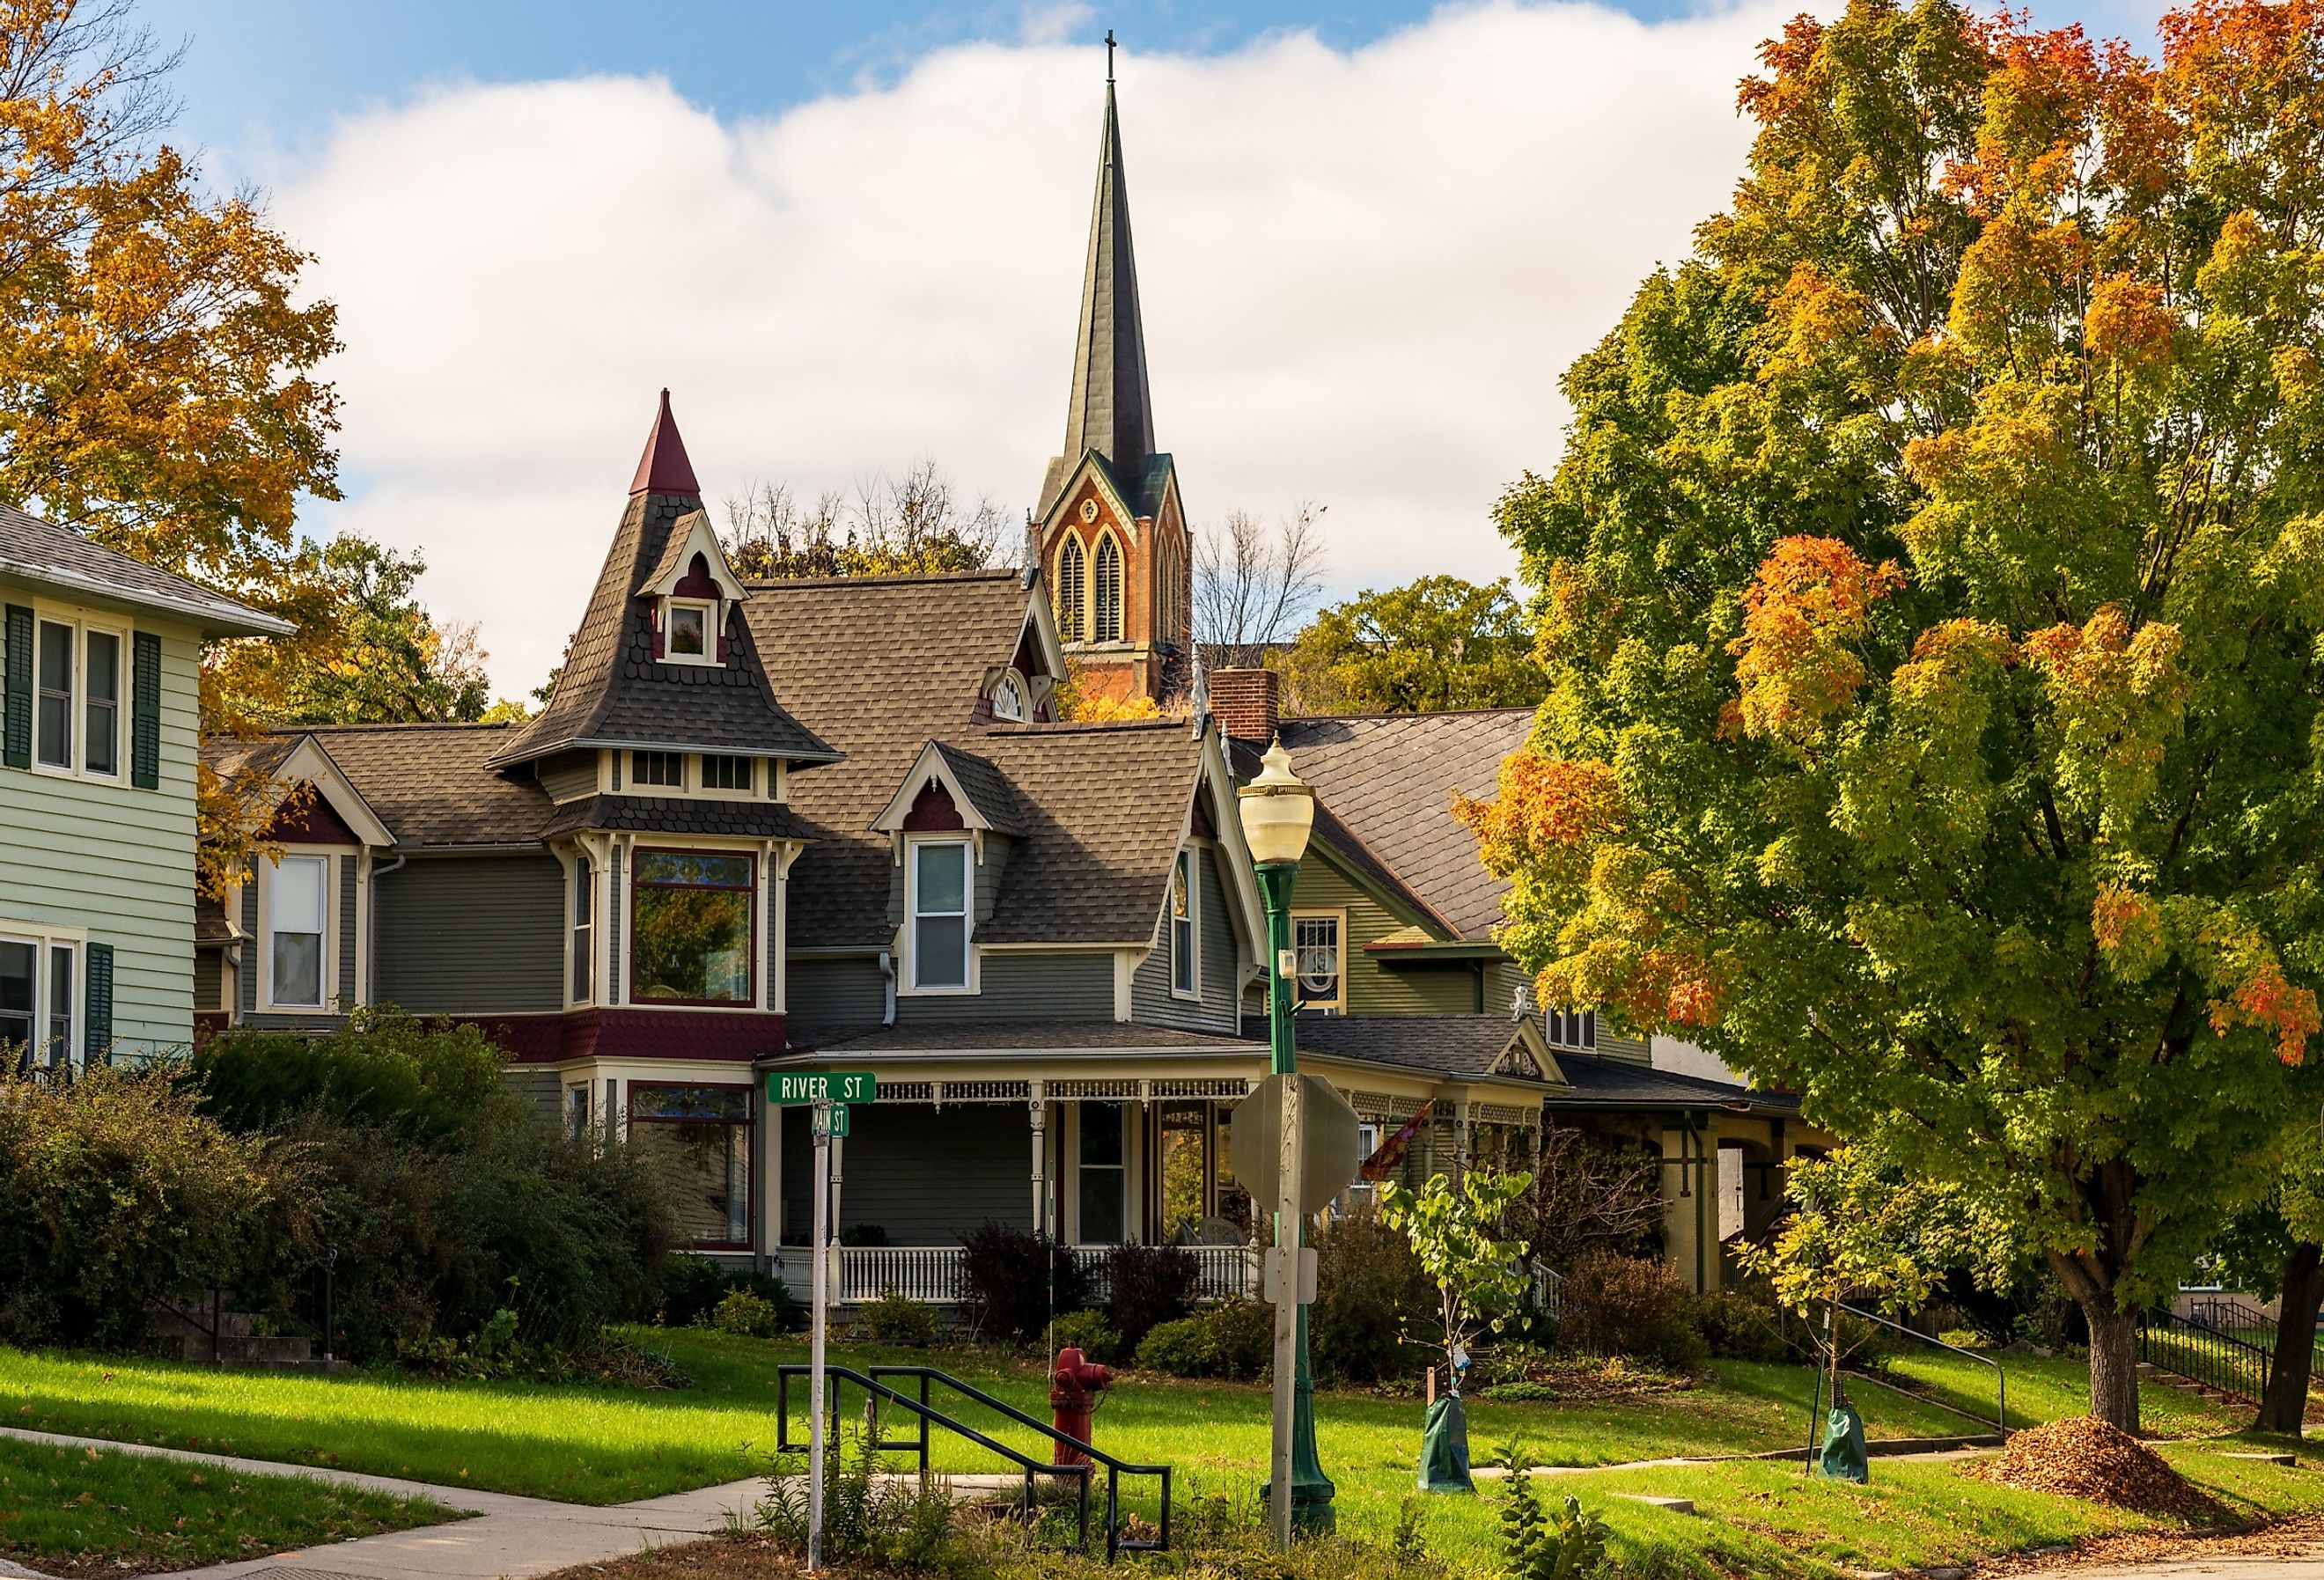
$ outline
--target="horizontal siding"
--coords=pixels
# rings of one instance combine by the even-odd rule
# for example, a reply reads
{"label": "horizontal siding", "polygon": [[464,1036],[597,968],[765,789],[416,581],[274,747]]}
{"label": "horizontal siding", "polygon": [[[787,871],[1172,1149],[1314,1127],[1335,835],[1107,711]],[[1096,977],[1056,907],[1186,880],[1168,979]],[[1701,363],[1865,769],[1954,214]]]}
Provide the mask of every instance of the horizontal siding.
{"label": "horizontal siding", "polygon": [[796,1028],[877,1025],[885,1014],[885,979],[875,956],[790,958],[787,963],[788,1021]]}
{"label": "horizontal siding", "polygon": [[194,1008],[198,1011],[213,1011],[224,1008],[222,999],[224,973],[223,952],[217,948],[197,949],[194,975]]}
{"label": "horizontal siding", "polygon": [[539,765],[535,772],[543,789],[554,800],[564,801],[580,799],[595,793],[598,781],[598,763],[595,751],[583,751],[561,754]]}
{"label": "horizontal siding", "polygon": [[558,1072],[535,1067],[514,1066],[504,1070],[504,1080],[511,1088],[531,1101],[544,1121],[552,1126],[562,1127],[563,1082]]}
{"label": "horizontal siding", "polygon": [[[953,1246],[963,1234],[990,1222],[1028,1227],[1032,1221],[1030,1125],[1022,1104],[972,1104],[943,1108],[917,1104],[857,1105],[844,1146],[840,1232],[876,1225],[892,1245]],[[813,1146],[805,1108],[782,1109],[782,1242],[805,1244],[810,1229]]]}
{"label": "horizontal siding", "polygon": [[1473,965],[1463,962],[1437,966],[1384,966],[1362,947],[1402,929],[1406,923],[1324,862],[1313,859],[1302,863],[1294,886],[1294,910],[1344,910],[1347,918],[1343,950],[1347,1012],[1354,1014],[1466,1013],[1477,1010],[1477,984]]}
{"label": "horizontal siding", "polygon": [[939,1024],[968,1021],[1113,1019],[1113,963],[1110,952],[1074,954],[983,953],[980,957],[980,992],[974,994],[899,996],[899,1024]]}
{"label": "horizontal siding", "polygon": [[1601,1022],[1597,1034],[1597,1052],[1603,1056],[1642,1066],[1651,1065],[1651,1054],[1648,1043],[1641,1039],[1618,1035],[1609,1030]]}
{"label": "horizontal siding", "polygon": [[[85,929],[91,938],[115,947],[115,1054],[140,1058],[185,1047],[191,1039],[194,990],[195,793],[198,644],[192,632],[162,623],[105,614],[103,620],[154,633],[162,638],[159,788],[143,790],[128,784],[128,647],[124,651],[123,780],[115,784],[0,768],[0,922]],[[0,602],[31,602],[33,596],[14,583],[0,588]]]}
{"label": "horizontal siding", "polygon": [[1202,933],[1200,1000],[1179,999],[1170,989],[1171,959],[1167,938],[1157,935],[1157,946],[1140,963],[1132,978],[1132,1018],[1139,1022],[1198,1031],[1236,1032],[1240,1025],[1235,987],[1239,973],[1235,934],[1228,895],[1221,880],[1213,851],[1198,849],[1196,864],[1198,883],[1197,924]]}
{"label": "horizontal siding", "polygon": [[562,1008],[565,879],[561,864],[545,853],[416,858],[376,880],[374,998],[423,1013],[514,1012]]}

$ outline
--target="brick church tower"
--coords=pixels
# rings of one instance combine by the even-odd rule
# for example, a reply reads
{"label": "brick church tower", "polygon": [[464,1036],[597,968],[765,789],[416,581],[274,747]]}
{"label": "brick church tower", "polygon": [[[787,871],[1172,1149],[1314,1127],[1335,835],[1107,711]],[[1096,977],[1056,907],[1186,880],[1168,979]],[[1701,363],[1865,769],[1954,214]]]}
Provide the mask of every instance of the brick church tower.
{"label": "brick church tower", "polygon": [[1096,191],[1081,302],[1070,402],[1062,452],[1048,463],[1035,522],[1040,560],[1051,590],[1065,651],[1090,691],[1122,699],[1142,697],[1161,700],[1183,690],[1192,676],[1192,554],[1172,457],[1156,449],[1109,38],[1109,70]]}

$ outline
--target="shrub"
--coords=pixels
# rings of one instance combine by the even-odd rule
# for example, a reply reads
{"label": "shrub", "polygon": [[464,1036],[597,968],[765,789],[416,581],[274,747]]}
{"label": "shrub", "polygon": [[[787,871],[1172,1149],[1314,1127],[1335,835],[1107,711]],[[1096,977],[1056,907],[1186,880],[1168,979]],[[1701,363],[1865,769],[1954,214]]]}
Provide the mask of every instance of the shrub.
{"label": "shrub", "polygon": [[940,1322],[935,1307],[888,1289],[876,1299],[862,1303],[855,1316],[855,1327],[868,1342],[896,1346],[926,1347],[935,1341]]}
{"label": "shrub", "polygon": [[1063,1314],[1049,1325],[1047,1347],[1053,1353],[1070,1347],[1079,1347],[1088,1360],[1102,1363],[1115,1363],[1121,1355],[1135,1353],[1134,1346],[1129,1346],[1121,1334],[1108,1323],[1104,1314],[1092,1309]]}
{"label": "shrub", "polygon": [[661,1282],[661,1318],[670,1327],[698,1325],[732,1286],[726,1270],[706,1256],[681,1252],[668,1258]]}
{"label": "shrub", "polygon": [[1149,1332],[1136,1352],[1138,1366],[1182,1377],[1251,1381],[1262,1376],[1271,1357],[1274,1335],[1274,1307],[1248,1298],[1222,1301],[1194,1317],[1158,1325]]}
{"label": "shrub", "polygon": [[961,1236],[964,1247],[963,1281],[975,1330],[985,1336],[1029,1344],[1042,1335],[1053,1311],[1074,1311],[1088,1307],[1086,1275],[1070,1251],[1029,1230],[989,1223]]}
{"label": "shrub", "polygon": [[163,1074],[95,1067],[69,1085],[0,1076],[0,1288],[9,1291],[0,1321],[12,1342],[127,1343],[142,1336],[153,1302],[232,1282],[295,1225],[270,1226],[302,1193],[297,1153],[263,1140],[230,1134]]}
{"label": "shrub", "polygon": [[[825,1458],[822,1506],[824,1550],[827,1558],[861,1559],[870,1566],[915,1572],[936,1567],[953,1544],[954,1494],[947,1482],[898,1474],[880,1458],[861,1427],[844,1429]],[[805,1548],[808,1531],[808,1465],[805,1454],[779,1455],[766,1479],[767,1492],[754,1511],[757,1528],[792,1546]]]}
{"label": "shrub", "polygon": [[782,1330],[781,1314],[772,1302],[747,1289],[735,1288],[729,1289],[709,1314],[707,1325],[715,1329],[739,1336],[762,1338],[773,1337]]}
{"label": "shrub", "polygon": [[503,1081],[504,1058],[474,1024],[426,1023],[394,1007],[360,1009],[327,1037],[235,1028],[198,1042],[185,1070],[204,1107],[229,1129],[246,1133],[278,1129],[309,1114],[323,1114],[356,1125],[381,1127],[418,1141],[442,1141],[470,1133],[482,1125],[506,1124],[514,1112],[531,1105]]}
{"label": "shrub", "polygon": [[1705,1358],[1703,1337],[1695,1319],[1693,1297],[1661,1262],[1596,1251],[1577,1261],[1560,1286],[1558,1335],[1563,1348],[1586,1354],[1650,1357],[1681,1372],[1698,1370]]}
{"label": "shrub", "polygon": [[1757,1362],[1784,1361],[1790,1353],[1773,1307],[1737,1290],[1726,1290],[1697,1296],[1693,1307],[1694,1321],[1701,1331],[1709,1354],[1714,1358]]}
{"label": "shrub", "polygon": [[1133,1349],[1157,1323],[1179,1319],[1191,1312],[1200,1274],[1199,1266],[1192,1253],[1181,1247],[1125,1243],[1115,1246],[1108,1257],[1108,1313],[1120,1343]]}
{"label": "shrub", "polygon": [[1314,1364],[1323,1376],[1350,1382],[1372,1383],[1415,1374],[1429,1363],[1430,1344],[1407,1342],[1407,1335],[1435,1318],[1435,1296],[1406,1236],[1385,1226],[1371,1209],[1359,1209],[1336,1221],[1319,1240],[1316,1298],[1309,1311]]}

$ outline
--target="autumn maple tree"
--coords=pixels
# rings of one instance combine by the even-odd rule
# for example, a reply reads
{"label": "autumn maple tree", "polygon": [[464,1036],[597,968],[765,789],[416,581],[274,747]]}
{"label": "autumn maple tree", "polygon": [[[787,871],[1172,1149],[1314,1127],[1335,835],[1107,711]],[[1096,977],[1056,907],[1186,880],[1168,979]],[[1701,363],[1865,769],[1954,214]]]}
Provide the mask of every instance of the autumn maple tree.
{"label": "autumn maple tree", "polygon": [[2308,1060],[2324,965],[2324,777],[2318,762],[2324,604],[2324,18],[2314,0],[2200,0],[2162,19],[2160,58],[1945,5],[1856,0],[1837,23],[1792,23],[1741,92],[1757,136],[1729,208],[1700,227],[1694,258],[1644,282],[1619,325],[1565,375],[1574,417],[1561,464],[1509,489],[1499,515],[1541,596],[1539,654],[1551,685],[1533,747],[1506,764],[1497,801],[1465,807],[1491,866],[1515,880],[1507,938],[1552,999],[1693,1038],[1754,1077],[1798,1089],[1809,1116],[1941,1183],[2043,1254],[2089,1317],[2093,1409],[2116,1426],[2135,1426],[2135,1312],[2172,1286],[2222,1224],[2277,1178],[2286,1114],[2317,1110]]}

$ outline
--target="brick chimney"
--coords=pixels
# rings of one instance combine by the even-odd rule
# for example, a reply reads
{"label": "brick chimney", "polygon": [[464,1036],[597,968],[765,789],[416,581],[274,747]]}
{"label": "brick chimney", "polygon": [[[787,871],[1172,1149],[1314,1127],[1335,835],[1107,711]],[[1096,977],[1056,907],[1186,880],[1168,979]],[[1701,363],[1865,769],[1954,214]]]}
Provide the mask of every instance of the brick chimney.
{"label": "brick chimney", "polygon": [[1212,670],[1206,678],[1211,711],[1229,737],[1265,745],[1275,737],[1279,718],[1279,676],[1272,670],[1256,668]]}

